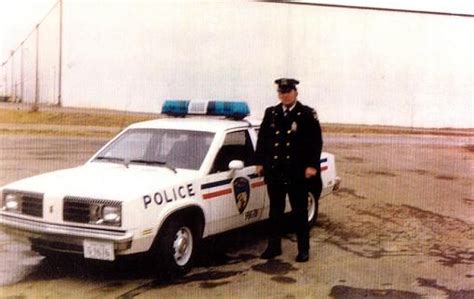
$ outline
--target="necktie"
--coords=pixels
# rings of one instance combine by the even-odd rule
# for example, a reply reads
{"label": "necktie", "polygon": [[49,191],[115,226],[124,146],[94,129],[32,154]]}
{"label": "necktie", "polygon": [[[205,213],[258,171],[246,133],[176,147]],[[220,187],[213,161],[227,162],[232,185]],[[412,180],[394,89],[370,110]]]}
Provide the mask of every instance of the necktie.
{"label": "necktie", "polygon": [[290,111],[287,107],[284,111],[284,117],[287,117]]}

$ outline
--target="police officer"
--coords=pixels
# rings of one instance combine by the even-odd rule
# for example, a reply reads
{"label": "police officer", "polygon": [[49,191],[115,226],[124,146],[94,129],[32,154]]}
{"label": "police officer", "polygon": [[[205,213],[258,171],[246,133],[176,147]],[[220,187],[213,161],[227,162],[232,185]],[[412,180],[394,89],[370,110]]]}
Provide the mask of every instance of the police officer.
{"label": "police officer", "polygon": [[281,237],[286,195],[289,197],[297,236],[298,248],[297,262],[307,262],[309,257],[308,195],[309,191],[313,192],[317,203],[321,191],[320,162],[320,156],[322,148],[322,137],[320,125],[315,110],[300,103],[297,99],[298,94],[296,86],[300,82],[294,79],[283,78],[275,80],[280,101],[278,105],[267,108],[259,131],[256,154],[258,175],[264,175],[270,200],[269,235],[267,248],[260,257],[267,260],[281,255]]}

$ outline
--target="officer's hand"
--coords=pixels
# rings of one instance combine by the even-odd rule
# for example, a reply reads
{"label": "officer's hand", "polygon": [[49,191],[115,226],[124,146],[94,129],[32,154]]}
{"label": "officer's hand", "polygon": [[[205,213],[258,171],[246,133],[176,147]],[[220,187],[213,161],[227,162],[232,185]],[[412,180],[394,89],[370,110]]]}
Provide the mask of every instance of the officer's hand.
{"label": "officer's hand", "polygon": [[307,167],[305,171],[305,176],[307,179],[312,177],[316,176],[317,172],[317,169],[316,169],[312,167]]}
{"label": "officer's hand", "polygon": [[256,167],[256,171],[259,176],[263,176],[264,175],[263,166],[261,165],[257,165]]}

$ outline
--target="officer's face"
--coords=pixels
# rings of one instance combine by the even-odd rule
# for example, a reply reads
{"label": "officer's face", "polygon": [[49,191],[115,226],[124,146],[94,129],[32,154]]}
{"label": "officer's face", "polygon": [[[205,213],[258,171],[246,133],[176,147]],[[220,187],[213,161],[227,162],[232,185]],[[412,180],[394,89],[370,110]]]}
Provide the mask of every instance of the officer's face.
{"label": "officer's face", "polygon": [[288,92],[278,92],[279,100],[280,98],[281,103],[285,106],[291,107],[295,102],[298,94],[297,91],[293,90],[292,90]]}

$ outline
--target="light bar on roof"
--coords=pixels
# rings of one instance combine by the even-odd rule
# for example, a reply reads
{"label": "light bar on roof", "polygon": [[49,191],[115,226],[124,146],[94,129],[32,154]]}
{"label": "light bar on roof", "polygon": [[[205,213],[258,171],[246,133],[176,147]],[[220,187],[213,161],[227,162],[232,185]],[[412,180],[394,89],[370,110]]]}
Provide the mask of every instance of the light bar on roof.
{"label": "light bar on roof", "polygon": [[162,109],[162,113],[167,115],[183,117],[187,115],[201,115],[222,116],[237,119],[242,119],[249,115],[250,111],[247,103],[243,101],[217,101],[189,100],[166,100],[163,105]]}

